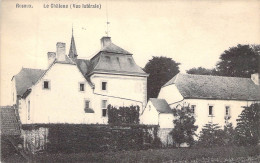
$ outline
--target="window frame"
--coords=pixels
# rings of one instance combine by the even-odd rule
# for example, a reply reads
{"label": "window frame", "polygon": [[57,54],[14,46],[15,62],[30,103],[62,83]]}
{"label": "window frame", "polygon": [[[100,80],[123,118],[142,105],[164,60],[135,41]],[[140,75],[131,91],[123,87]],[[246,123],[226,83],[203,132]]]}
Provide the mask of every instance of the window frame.
{"label": "window frame", "polygon": [[[108,117],[108,113],[107,109],[108,103],[108,99],[102,99],[101,102],[101,106],[102,114],[101,115],[103,118]],[[106,101],[106,105],[104,108],[103,105],[103,101]],[[106,111],[106,115],[104,116],[103,114],[105,109]]]}
{"label": "window frame", "polygon": [[[196,104],[191,104],[190,107],[193,114],[196,115]],[[194,107],[195,108],[192,107],[193,105]]]}
{"label": "window frame", "polygon": [[[85,84],[86,85],[84,82],[79,82],[78,86],[79,84],[79,92],[85,92],[86,88]],[[83,83],[83,90],[81,90],[81,86]]]}
{"label": "window frame", "polygon": [[[214,105],[209,104],[208,107],[208,116],[210,117],[214,117]],[[211,108],[211,115],[210,112],[210,106]]]}
{"label": "window frame", "polygon": [[[107,91],[108,89],[108,82],[106,81],[101,81],[101,91]],[[106,83],[105,86],[106,89],[103,89],[103,83]]]}
{"label": "window frame", "polygon": [[[51,84],[50,80],[43,80],[43,83],[42,88],[45,90],[50,90],[51,88]],[[48,82],[48,88],[45,88],[45,82]]]}
{"label": "window frame", "polygon": [[[231,116],[231,112],[230,114],[231,110],[231,106],[230,105],[226,105],[225,108],[225,116]],[[228,110],[228,115],[227,112],[227,108]]]}
{"label": "window frame", "polygon": [[[89,99],[85,99],[84,102],[84,109],[87,108],[88,109],[91,108],[90,101]],[[86,102],[88,102],[88,108],[86,106]]]}

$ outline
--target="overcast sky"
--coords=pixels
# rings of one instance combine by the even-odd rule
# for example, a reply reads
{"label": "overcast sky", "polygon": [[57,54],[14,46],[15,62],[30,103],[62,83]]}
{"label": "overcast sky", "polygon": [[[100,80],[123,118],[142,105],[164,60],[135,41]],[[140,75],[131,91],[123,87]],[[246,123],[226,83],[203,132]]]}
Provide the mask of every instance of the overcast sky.
{"label": "overcast sky", "polygon": [[[56,51],[56,42],[66,42],[66,52],[68,53],[70,44],[72,23],[74,27],[74,35],[79,58],[89,58],[98,52],[100,48],[100,38],[105,35],[106,27],[106,6],[107,6],[109,25],[109,35],[115,44],[132,53],[137,64],[142,67],[154,56],[164,56],[169,57],[180,63],[180,69],[182,73],[193,67],[198,67],[213,68],[217,62],[222,52],[230,47],[240,44],[260,44],[260,1],[205,1],[144,1],[140,2],[122,1],[81,1],[77,0],[71,1],[59,0],[61,1],[47,0],[43,1],[37,0],[24,1],[2,0],[1,5],[1,99],[1,105],[9,104],[10,84],[12,76],[19,72],[22,67],[37,68],[45,69],[47,65],[47,52],[52,51]],[[75,9],[50,8],[48,9],[43,7],[44,5],[59,4],[90,4],[101,4],[101,9],[91,9],[81,8]],[[20,4],[31,4],[34,8],[16,8],[17,1]]]}

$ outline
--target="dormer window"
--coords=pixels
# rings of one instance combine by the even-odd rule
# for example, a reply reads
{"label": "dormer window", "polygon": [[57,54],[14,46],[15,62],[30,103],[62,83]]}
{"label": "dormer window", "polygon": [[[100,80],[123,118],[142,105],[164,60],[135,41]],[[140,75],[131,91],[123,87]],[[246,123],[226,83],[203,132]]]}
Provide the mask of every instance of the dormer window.
{"label": "dormer window", "polygon": [[102,82],[102,90],[107,90],[107,82]]}
{"label": "dormer window", "polygon": [[50,81],[44,81],[43,84],[43,89],[50,89]]}
{"label": "dormer window", "polygon": [[84,83],[80,83],[79,85],[79,89],[81,92],[85,91],[85,84]]}

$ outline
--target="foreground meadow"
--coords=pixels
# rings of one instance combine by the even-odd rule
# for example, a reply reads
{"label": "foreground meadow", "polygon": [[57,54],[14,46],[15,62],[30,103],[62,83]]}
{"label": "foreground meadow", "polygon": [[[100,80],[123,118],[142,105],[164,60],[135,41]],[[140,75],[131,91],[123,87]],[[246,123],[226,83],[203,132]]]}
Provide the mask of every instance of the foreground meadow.
{"label": "foreground meadow", "polygon": [[168,149],[158,149],[135,151],[125,151],[111,152],[89,153],[65,154],[39,154],[33,159],[37,162],[260,162],[260,146],[256,147],[225,147],[203,148],[190,148]]}

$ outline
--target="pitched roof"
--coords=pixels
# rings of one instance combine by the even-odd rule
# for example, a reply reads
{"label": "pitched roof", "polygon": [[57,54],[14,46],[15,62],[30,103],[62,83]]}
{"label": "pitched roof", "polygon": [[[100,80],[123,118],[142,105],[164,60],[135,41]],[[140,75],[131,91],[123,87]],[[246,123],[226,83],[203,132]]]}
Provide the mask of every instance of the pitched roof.
{"label": "pitched roof", "polygon": [[2,106],[0,107],[1,117],[1,135],[20,135],[20,125],[18,119],[18,118],[15,112],[15,108],[12,106]]}
{"label": "pitched roof", "polygon": [[91,61],[93,63],[92,69],[93,68],[92,72],[102,72],[117,73],[126,74],[143,75],[147,75],[134,61],[133,57],[130,54],[129,56],[116,54],[101,53],[93,62]]}
{"label": "pitched roof", "polygon": [[18,95],[22,96],[26,91],[29,88],[37,82],[37,81],[45,71],[46,70],[39,69],[23,68],[22,68],[20,72],[16,75],[14,76],[15,78],[17,94]]}
{"label": "pitched roof", "polygon": [[131,54],[131,53],[114,44],[112,42],[108,44],[108,45],[103,47],[100,51],[103,52],[113,53],[120,54]]}
{"label": "pitched roof", "polygon": [[73,33],[72,35],[70,48],[68,57],[69,56],[71,58],[76,58],[78,56],[77,53],[75,43]]}
{"label": "pitched roof", "polygon": [[179,73],[166,83],[163,87],[170,85],[175,84],[181,94],[185,98],[214,99],[229,100],[233,100],[260,101],[260,87],[253,82],[250,78],[229,77],[219,76],[202,75],[184,74]]}
{"label": "pitched roof", "polygon": [[149,100],[151,101],[153,105],[156,109],[158,112],[163,113],[172,113],[172,111],[168,104],[166,100],[164,99],[150,98]]}

